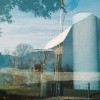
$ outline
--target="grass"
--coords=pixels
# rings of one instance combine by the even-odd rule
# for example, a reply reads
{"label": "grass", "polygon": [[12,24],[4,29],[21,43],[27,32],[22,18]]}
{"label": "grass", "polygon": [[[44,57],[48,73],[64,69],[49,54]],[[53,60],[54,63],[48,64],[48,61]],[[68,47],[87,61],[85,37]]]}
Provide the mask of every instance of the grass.
{"label": "grass", "polygon": [[[88,97],[88,90],[78,90],[68,89],[64,89],[64,96],[75,97]],[[92,96],[94,94],[100,94],[100,90],[91,90],[90,92],[90,96]]]}
{"label": "grass", "polygon": [[34,96],[38,96],[39,94],[39,87],[35,87],[21,86],[16,86],[4,85],[5,86],[1,85],[0,86],[0,90],[5,90],[8,94],[19,95],[23,95]]}
{"label": "grass", "polygon": [[[5,90],[8,94],[15,95],[27,96],[25,95],[30,96],[39,96],[40,88],[35,86],[34,87],[24,86],[16,86],[4,85],[0,85],[0,90]],[[71,97],[88,97],[88,91],[86,90],[78,90],[68,89],[64,88],[64,92],[63,90],[64,94],[64,96]],[[94,94],[100,94],[100,90],[91,90],[90,92],[90,96]]]}

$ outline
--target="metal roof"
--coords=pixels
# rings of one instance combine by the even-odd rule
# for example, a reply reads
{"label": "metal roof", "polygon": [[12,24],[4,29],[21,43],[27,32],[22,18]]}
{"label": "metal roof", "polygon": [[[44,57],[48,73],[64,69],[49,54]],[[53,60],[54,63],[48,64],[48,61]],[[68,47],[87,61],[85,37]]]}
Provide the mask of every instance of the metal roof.
{"label": "metal roof", "polygon": [[63,32],[56,37],[52,39],[52,40],[48,42],[44,49],[49,49],[54,47],[63,42],[68,34],[72,26],[71,26],[68,28]]}

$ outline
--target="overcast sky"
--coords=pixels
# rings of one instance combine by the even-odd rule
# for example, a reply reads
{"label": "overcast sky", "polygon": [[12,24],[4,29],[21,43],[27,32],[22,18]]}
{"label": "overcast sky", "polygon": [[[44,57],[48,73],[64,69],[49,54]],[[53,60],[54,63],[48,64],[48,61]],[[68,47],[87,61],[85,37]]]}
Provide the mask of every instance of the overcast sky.
{"label": "overcast sky", "polygon": [[[32,45],[35,49],[40,48],[44,48],[44,47],[48,41],[55,37],[55,36],[59,34],[59,18],[60,14],[59,11],[54,13],[51,18],[52,19],[46,19],[39,17],[34,17],[33,14],[29,13],[25,13],[18,10],[17,7],[11,11],[12,18],[14,21],[13,23],[9,24],[5,22],[6,23],[0,23],[0,28],[2,29],[3,33],[2,32],[2,37],[0,37],[0,52],[2,52],[6,50],[10,51],[14,50],[17,45],[17,44],[22,43],[27,43]],[[64,29],[65,29],[72,24],[72,18],[76,13],[87,12],[88,12],[92,13],[100,18],[100,0],[79,0],[78,6],[74,10],[69,12],[66,16],[64,22]]]}

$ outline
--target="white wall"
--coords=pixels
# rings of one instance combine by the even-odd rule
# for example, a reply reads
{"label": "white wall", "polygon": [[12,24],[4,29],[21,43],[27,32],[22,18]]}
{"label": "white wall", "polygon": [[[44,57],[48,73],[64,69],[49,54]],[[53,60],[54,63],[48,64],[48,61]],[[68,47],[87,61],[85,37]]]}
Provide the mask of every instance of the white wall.
{"label": "white wall", "polygon": [[[89,81],[91,85],[92,83],[91,89],[99,89],[99,81],[100,80],[94,81],[94,78],[90,75],[88,75],[88,71],[90,73],[95,72],[99,72],[98,59],[98,55],[97,38],[97,31],[96,22],[96,18],[95,16],[91,14],[92,15],[90,15],[86,18],[82,20],[81,21],[74,24],[73,27],[73,58],[74,62],[73,64],[74,68],[74,72],[87,72],[87,77],[82,74],[79,77],[82,82],[83,81],[86,85]],[[75,80],[77,80],[76,74],[74,74],[74,88],[77,89],[79,88],[79,85],[81,89],[83,89],[83,85],[82,85],[83,83],[81,82],[81,83]],[[94,75],[97,75],[98,79],[99,79],[99,75],[96,74]],[[81,16],[79,14],[77,18]],[[93,83],[95,86],[97,87],[93,87]],[[86,82],[85,80],[88,78],[88,79]],[[81,80],[82,78],[83,80]],[[84,14],[83,15],[84,17]]]}

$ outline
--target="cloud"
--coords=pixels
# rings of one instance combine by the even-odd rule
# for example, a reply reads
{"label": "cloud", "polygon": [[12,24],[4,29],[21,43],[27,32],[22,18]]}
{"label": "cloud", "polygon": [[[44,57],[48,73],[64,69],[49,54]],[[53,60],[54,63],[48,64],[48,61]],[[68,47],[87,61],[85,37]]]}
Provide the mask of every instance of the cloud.
{"label": "cloud", "polygon": [[7,49],[11,51],[15,49],[16,46],[20,43],[27,43],[32,45],[33,47],[38,48],[43,48],[46,43],[57,34],[58,34],[58,21],[57,16],[58,18],[58,11],[56,14],[55,13],[51,19],[46,19],[39,17],[33,17],[29,12],[28,14],[21,12],[16,9],[15,8],[13,12],[12,10],[13,17],[12,17],[14,21],[14,22],[10,24],[6,23],[1,23],[0,26],[3,32],[2,37],[0,37],[0,51],[4,51],[2,50]]}
{"label": "cloud", "polygon": [[[12,19],[15,21],[11,24],[4,23],[0,23],[0,27],[4,33],[3,34],[1,38],[0,36],[0,49],[3,50],[3,48],[7,48],[12,49],[10,48],[14,49],[17,44],[21,42],[26,42],[31,44],[37,48],[42,48],[48,41],[54,37],[56,37],[54,36],[60,33],[58,32],[59,26],[59,13],[60,15],[59,11],[54,13],[51,18],[52,19],[46,19],[39,17],[35,17],[30,13],[26,13],[19,11],[16,7],[11,13],[12,15]],[[77,13],[80,12],[86,12],[93,10],[96,15],[98,15],[100,17],[99,7],[100,9],[99,3],[100,5],[100,0],[65,0],[65,8],[70,10],[72,12],[69,12],[66,16],[65,20],[64,21],[64,29],[71,24],[72,24],[72,16]]]}

